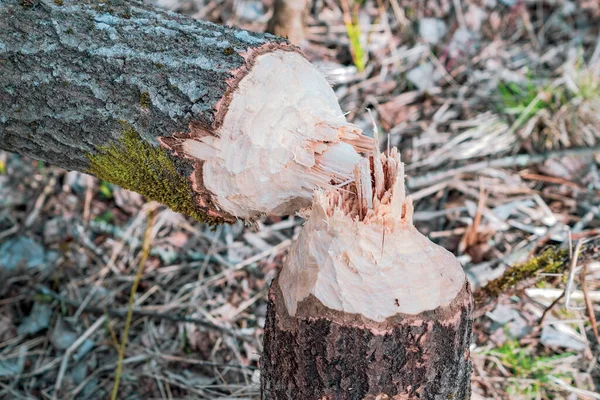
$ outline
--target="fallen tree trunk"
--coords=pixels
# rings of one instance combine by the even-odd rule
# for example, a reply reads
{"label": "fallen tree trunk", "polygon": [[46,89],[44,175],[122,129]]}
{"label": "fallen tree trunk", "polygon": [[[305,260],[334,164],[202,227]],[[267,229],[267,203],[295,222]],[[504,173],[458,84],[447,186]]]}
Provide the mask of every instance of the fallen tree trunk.
{"label": "fallen tree trunk", "polygon": [[347,123],[329,84],[295,47],[275,36],[224,27],[153,8],[138,1],[26,0],[0,0],[0,148],[43,160],[62,167],[86,172],[145,195],[183,213],[213,222],[232,221],[236,218],[252,219],[261,214],[290,214],[309,204],[313,189],[346,180],[369,140],[355,127]]}
{"label": "fallen tree trunk", "polygon": [[470,345],[472,326],[473,299],[462,267],[452,254],[431,242],[412,226],[412,202],[404,194],[403,167],[395,150],[390,157],[378,156],[362,160],[355,172],[355,183],[344,188],[316,194],[311,213],[280,274],[271,287],[265,330],[261,388],[264,399],[421,399],[470,399]]}

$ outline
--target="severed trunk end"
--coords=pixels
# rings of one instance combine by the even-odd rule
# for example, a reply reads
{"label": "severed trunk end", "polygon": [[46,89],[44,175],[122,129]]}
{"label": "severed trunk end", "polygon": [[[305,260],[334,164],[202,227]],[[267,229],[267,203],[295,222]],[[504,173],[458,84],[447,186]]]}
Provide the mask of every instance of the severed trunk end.
{"label": "severed trunk end", "polygon": [[469,399],[471,367],[469,346],[471,338],[473,303],[470,289],[461,266],[451,253],[431,242],[412,226],[412,200],[405,195],[403,165],[395,148],[389,156],[376,153],[355,166],[353,183],[326,191],[317,191],[306,224],[292,248],[281,273],[271,286],[262,360],[261,390],[264,399]]}
{"label": "severed trunk end", "polygon": [[252,220],[261,215],[290,215],[310,205],[314,188],[327,188],[348,180],[352,175],[352,169],[364,153],[371,149],[373,141],[356,126],[347,122],[332,89],[323,75],[298,52],[279,49],[260,53],[255,57],[247,56],[249,66],[240,80],[231,84],[236,86],[227,102],[222,124],[213,135],[197,132],[191,137],[162,139],[162,143],[181,156],[196,162],[196,173],[192,178],[195,187],[207,189],[211,196],[211,202],[223,216]]}

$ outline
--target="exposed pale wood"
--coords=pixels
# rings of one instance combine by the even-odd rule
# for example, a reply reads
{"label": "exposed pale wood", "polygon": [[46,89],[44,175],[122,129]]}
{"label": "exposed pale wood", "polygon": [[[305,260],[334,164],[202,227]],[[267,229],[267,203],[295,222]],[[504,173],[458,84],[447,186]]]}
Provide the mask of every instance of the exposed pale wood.
{"label": "exposed pale wood", "polygon": [[[365,158],[356,166],[353,184],[336,190],[316,193],[308,220],[290,251],[279,280],[289,314],[293,316],[300,302],[312,294],[328,308],[351,313],[358,313],[371,320],[382,321],[398,313],[416,314],[448,305],[463,287],[465,276],[461,265],[451,253],[432,242],[416,230],[412,223],[412,201],[406,195],[404,187],[404,167],[395,148],[390,156],[380,155],[377,163],[373,158]],[[372,181],[373,168],[380,162],[384,177]],[[380,179],[386,183],[379,191],[372,189]]]}

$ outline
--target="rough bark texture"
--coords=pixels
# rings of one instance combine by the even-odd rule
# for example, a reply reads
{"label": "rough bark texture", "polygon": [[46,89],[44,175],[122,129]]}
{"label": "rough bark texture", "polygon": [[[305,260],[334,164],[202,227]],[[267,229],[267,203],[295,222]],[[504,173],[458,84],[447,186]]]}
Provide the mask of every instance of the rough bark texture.
{"label": "rough bark texture", "polygon": [[311,296],[302,302],[295,317],[290,317],[283,302],[279,286],[276,279],[271,287],[265,329],[264,350],[261,362],[262,373],[261,390],[264,399],[333,399],[426,399],[430,400],[469,399],[471,368],[469,345],[471,338],[473,303],[468,283],[449,306],[415,315],[396,315],[381,323],[368,320],[356,314],[347,314],[324,307],[317,299]]}
{"label": "rough bark texture", "polygon": [[[276,48],[294,51],[285,41],[274,36],[229,28],[153,8],[138,1],[110,0],[102,2],[86,0],[0,0],[0,148],[44,160],[61,167],[88,172],[162,202],[179,211],[201,219],[212,208],[209,195],[192,191],[189,179],[194,163],[177,157],[160,148],[158,138],[205,135],[214,132],[220,125],[227,108],[229,94],[251,65],[256,55]],[[232,219],[229,215],[214,212],[209,216],[215,220]],[[142,154],[130,155],[131,150]]]}

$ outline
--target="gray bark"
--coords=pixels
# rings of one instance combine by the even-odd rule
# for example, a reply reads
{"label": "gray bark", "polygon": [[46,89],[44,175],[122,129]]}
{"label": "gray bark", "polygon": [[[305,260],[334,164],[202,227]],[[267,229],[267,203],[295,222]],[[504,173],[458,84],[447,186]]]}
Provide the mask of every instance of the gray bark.
{"label": "gray bark", "polygon": [[[226,96],[251,63],[241,55],[258,53],[272,48],[288,46],[284,40],[268,34],[256,33],[221,26],[153,8],[137,1],[109,0],[102,2],[87,0],[0,0],[0,149],[16,152],[66,168],[89,172],[90,157],[106,146],[119,141],[125,124],[133,128],[143,142],[155,148],[158,144],[157,137],[168,137],[176,133],[189,134],[190,129],[210,133],[217,129],[223,118],[227,105]],[[192,163],[171,156],[180,175],[188,178],[192,170]]]}
{"label": "gray bark", "polygon": [[224,96],[231,71],[244,66],[244,59],[238,53],[280,40],[272,36],[233,29],[155,9],[134,1],[63,1],[32,1],[29,5],[22,0],[0,0],[0,147],[81,171],[87,168],[86,152],[93,152],[95,147],[102,145],[120,130],[119,120],[126,120],[148,141],[173,132],[186,132],[190,123],[195,122],[208,129],[215,128],[215,104]]}

